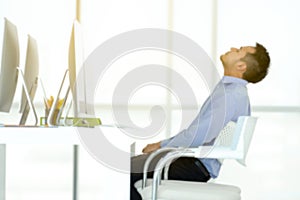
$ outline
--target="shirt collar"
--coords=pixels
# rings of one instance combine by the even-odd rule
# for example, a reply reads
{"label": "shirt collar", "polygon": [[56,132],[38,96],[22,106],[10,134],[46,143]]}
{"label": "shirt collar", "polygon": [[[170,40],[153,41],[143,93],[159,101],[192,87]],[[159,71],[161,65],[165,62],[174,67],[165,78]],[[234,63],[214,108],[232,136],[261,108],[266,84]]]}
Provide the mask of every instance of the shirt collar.
{"label": "shirt collar", "polygon": [[236,83],[244,85],[247,85],[248,83],[249,82],[243,79],[230,76],[223,76],[222,81],[224,83]]}

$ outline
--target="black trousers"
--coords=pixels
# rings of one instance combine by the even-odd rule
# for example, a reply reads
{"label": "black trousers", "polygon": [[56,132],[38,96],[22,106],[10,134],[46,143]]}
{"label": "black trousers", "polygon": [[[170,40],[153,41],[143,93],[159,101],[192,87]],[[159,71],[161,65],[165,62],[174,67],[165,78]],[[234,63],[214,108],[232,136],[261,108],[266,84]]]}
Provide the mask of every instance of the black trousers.
{"label": "black trousers", "polygon": [[[181,157],[174,161],[171,165],[169,169],[169,179],[172,180],[197,181],[200,182],[207,182],[211,178],[208,172],[204,166],[199,159],[186,157]],[[145,154],[137,156],[131,158],[131,166],[130,189],[130,200],[140,200],[142,199],[140,195],[134,186],[135,182],[143,178],[143,167],[146,160],[149,154]],[[150,165],[148,174],[147,175],[148,179],[153,177],[153,173],[155,166],[160,158],[166,154],[162,154],[157,156]]]}

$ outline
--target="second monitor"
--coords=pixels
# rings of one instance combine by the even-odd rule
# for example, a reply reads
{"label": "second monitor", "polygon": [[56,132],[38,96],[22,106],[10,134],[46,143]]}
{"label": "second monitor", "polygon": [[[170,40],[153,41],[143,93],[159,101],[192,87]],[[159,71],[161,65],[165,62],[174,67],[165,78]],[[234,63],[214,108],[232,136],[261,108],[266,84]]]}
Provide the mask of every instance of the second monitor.
{"label": "second monitor", "polygon": [[[28,35],[27,50],[25,67],[24,72],[24,79],[31,102],[34,100],[35,95],[38,84],[39,68],[39,67],[38,46],[36,41],[32,36]],[[28,100],[27,96],[26,98],[26,93],[23,86],[22,92],[21,103],[19,112],[22,113],[22,116],[19,123],[20,125],[24,125],[26,122],[30,110],[30,106]],[[35,110],[33,110],[34,114],[35,114]]]}

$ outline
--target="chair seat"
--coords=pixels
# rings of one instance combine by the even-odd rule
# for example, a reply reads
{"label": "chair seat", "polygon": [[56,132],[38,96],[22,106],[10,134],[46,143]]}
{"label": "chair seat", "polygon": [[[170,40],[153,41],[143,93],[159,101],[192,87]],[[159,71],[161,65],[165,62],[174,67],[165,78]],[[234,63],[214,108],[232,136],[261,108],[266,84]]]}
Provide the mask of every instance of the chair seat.
{"label": "chair seat", "polygon": [[[241,200],[240,192],[241,194],[241,189],[235,186],[215,183],[206,183],[186,181],[166,180],[162,180],[161,184],[158,188],[158,200]],[[141,189],[142,181],[135,182],[135,186],[143,198],[143,200],[151,200],[152,190],[152,180],[148,180],[146,189]]]}

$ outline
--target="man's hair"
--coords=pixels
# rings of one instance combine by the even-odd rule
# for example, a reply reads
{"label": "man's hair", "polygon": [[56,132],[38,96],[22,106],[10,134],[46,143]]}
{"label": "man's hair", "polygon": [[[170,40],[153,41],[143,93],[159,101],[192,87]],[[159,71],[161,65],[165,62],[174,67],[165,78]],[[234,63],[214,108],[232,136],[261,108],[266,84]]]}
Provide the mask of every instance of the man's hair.
{"label": "man's hair", "polygon": [[256,49],[255,53],[251,54],[252,53],[247,53],[245,57],[241,59],[241,60],[246,62],[247,66],[247,70],[245,71],[243,75],[243,79],[247,80],[247,81],[252,83],[256,83],[260,81],[265,78],[265,77],[268,73],[268,71],[270,63],[270,59],[269,54],[264,46],[258,43],[256,43],[256,45],[255,49]]}

